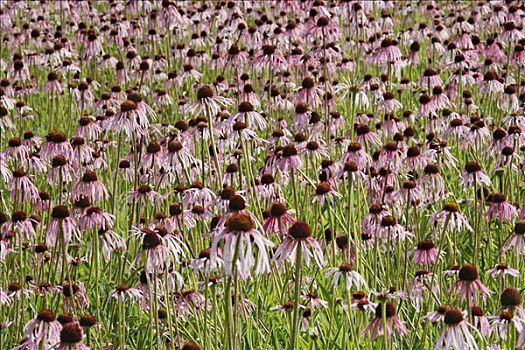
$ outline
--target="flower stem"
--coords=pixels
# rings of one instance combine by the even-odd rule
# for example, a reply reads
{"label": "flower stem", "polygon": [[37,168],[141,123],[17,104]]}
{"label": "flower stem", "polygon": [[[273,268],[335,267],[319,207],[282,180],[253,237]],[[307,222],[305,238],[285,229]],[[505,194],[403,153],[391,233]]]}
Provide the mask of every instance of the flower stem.
{"label": "flower stem", "polygon": [[293,320],[292,329],[290,340],[290,349],[292,350],[296,349],[297,344],[300,320],[300,315],[299,304],[301,283],[302,261],[302,246],[301,242],[298,242],[297,247],[295,266],[295,294],[294,298],[295,306],[294,312],[292,320]]}

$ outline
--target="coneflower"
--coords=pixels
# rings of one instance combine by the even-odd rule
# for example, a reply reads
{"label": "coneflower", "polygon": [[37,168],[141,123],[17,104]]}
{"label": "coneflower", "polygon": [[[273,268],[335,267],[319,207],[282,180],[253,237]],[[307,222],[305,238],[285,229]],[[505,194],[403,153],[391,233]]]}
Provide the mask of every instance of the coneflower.
{"label": "coneflower", "polygon": [[351,290],[354,286],[358,288],[362,287],[367,288],[366,280],[361,276],[358,272],[354,270],[351,264],[345,263],[341,263],[338,268],[329,268],[326,274],[326,278],[331,278],[331,285],[334,287],[338,285],[342,279],[347,290]]}
{"label": "coneflower", "polygon": [[84,335],[81,326],[76,321],[64,324],[60,332],[60,342],[56,346],[56,350],[91,350],[88,346],[83,343]]}
{"label": "coneflower", "polygon": [[293,210],[287,208],[283,203],[277,201],[272,203],[269,212],[270,215],[265,220],[263,224],[263,229],[268,233],[279,233],[283,236],[285,236],[289,228],[295,221],[295,220],[292,216],[294,212]]}
{"label": "coneflower", "polygon": [[70,213],[66,206],[58,205],[52,208],[50,221],[47,226],[46,237],[46,241],[47,245],[51,246],[55,246],[59,239],[62,244],[67,244],[71,241],[73,237],[80,240],[79,233],[75,219],[70,216]]}
{"label": "coneflower", "polygon": [[483,301],[483,303],[492,292],[480,281],[477,269],[474,265],[465,264],[459,270],[458,279],[448,290],[448,292],[454,291],[458,294],[460,302],[466,300],[469,305],[478,304]]}
{"label": "coneflower", "polygon": [[[222,256],[226,275],[230,276],[236,272],[240,278],[245,279],[251,275],[251,269],[255,267],[255,274],[264,273],[269,273],[269,259],[267,253],[267,248],[273,246],[272,242],[268,240],[255,228],[251,216],[241,213],[236,213],[228,218],[223,229],[213,236],[210,252],[210,261],[212,265],[216,263],[218,254],[219,242],[223,241]],[[258,250],[258,258],[256,264],[252,250],[252,245],[256,246]]]}
{"label": "coneflower", "polygon": [[441,332],[434,348],[435,349],[447,349],[454,348],[461,349],[465,348],[472,349],[478,349],[478,347],[475,339],[471,332],[471,330],[477,333],[477,330],[469,323],[465,319],[465,314],[455,307],[449,306],[445,312],[443,320],[445,325]]}
{"label": "coneflower", "polygon": [[389,302],[385,303],[381,303],[376,306],[375,312],[375,316],[365,329],[362,330],[360,334],[362,336],[369,333],[372,341],[376,339],[379,336],[384,336],[389,341],[394,334],[396,334],[401,337],[407,336],[408,332],[405,323],[397,317],[395,307],[392,303]]}

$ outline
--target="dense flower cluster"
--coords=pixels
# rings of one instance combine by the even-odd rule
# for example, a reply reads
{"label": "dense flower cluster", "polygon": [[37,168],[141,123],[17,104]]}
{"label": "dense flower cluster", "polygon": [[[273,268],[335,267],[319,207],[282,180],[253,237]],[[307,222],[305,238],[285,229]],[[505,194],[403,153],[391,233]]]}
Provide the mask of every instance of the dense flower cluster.
{"label": "dense flower cluster", "polygon": [[211,1],[20,1],[0,0],[0,325],[0,348],[21,350],[156,349],[304,349],[308,348],[525,349],[525,312],[522,302],[525,244],[525,42],[525,4],[514,0],[478,2],[325,0]]}

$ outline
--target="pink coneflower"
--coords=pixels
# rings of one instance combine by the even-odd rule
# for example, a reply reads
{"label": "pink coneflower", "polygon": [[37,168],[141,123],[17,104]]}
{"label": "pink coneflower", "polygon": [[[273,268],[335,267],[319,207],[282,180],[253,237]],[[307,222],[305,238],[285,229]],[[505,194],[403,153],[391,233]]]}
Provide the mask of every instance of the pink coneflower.
{"label": "pink coneflower", "polygon": [[525,63],[525,49],[523,45],[521,44],[517,44],[513,51],[512,58],[512,62],[515,64],[523,66]]}
{"label": "pink coneflower", "polygon": [[169,206],[169,211],[170,215],[168,219],[164,223],[165,227],[170,231],[180,230],[186,228],[191,228],[195,227],[196,223],[192,215],[189,215],[191,210],[184,210],[180,203],[174,203]]}
{"label": "pink coneflower", "polygon": [[102,202],[108,198],[108,192],[104,184],[99,181],[97,176],[94,171],[86,171],[82,177],[81,180],[76,183],[73,188],[73,195],[72,199],[77,200],[82,197],[87,198],[93,202]]}
{"label": "pink coneflower", "polygon": [[315,337],[319,335],[319,331],[315,325],[310,325],[310,323],[314,323],[315,319],[311,320],[312,316],[312,311],[310,307],[306,307],[302,313],[301,320],[301,331],[304,332],[308,332],[311,337]]}
{"label": "pink coneflower", "polygon": [[475,161],[468,161],[465,166],[460,180],[462,185],[466,188],[471,187],[476,183],[479,185],[491,186],[491,181],[489,177],[483,172],[480,165]]}
{"label": "pink coneflower", "polygon": [[8,75],[9,79],[11,79],[15,82],[25,82],[29,80],[30,80],[31,76],[27,65],[20,59],[15,59],[17,60],[14,60],[13,64],[9,70]]}
{"label": "pink coneflower", "polygon": [[304,103],[307,105],[310,105],[314,107],[321,105],[321,98],[322,90],[320,87],[316,86],[314,81],[312,77],[307,77],[302,80],[301,88],[298,89],[297,100],[297,104]]}
{"label": "pink coneflower", "polygon": [[164,226],[160,225],[156,225],[153,230],[156,234],[160,236],[163,245],[167,247],[171,260],[172,261],[177,264],[180,263],[181,257],[185,256],[187,248],[181,238],[182,238],[179,232],[169,232]]}
{"label": "pink coneflower", "polygon": [[[248,102],[254,107],[260,107],[260,102],[258,97],[254,90],[253,85],[249,83],[245,83],[240,94],[240,100],[243,102]],[[285,101],[281,96],[280,92],[275,88],[273,88],[271,94],[272,99],[274,99],[274,105],[279,109],[287,105]],[[289,105],[287,106],[293,108],[293,105]]]}
{"label": "pink coneflower", "polygon": [[317,141],[313,140],[309,140],[311,141],[303,142],[297,146],[301,154],[305,154],[307,157],[315,159],[324,158],[328,158],[329,156],[329,152],[327,148],[322,145]]}
{"label": "pink coneflower", "polygon": [[49,184],[54,185],[62,183],[65,184],[69,184],[73,180],[72,175],[74,171],[73,167],[63,155],[56,155],[51,160],[51,167],[48,171],[47,176],[47,180]]}
{"label": "pink coneflower", "polygon": [[75,282],[66,280],[62,285],[62,293],[64,297],[64,303],[67,309],[68,308],[76,309],[76,306],[87,307],[89,306],[89,298],[88,300],[86,289],[83,283],[79,282]]}
{"label": "pink coneflower", "polygon": [[418,242],[417,248],[410,251],[413,256],[413,263],[420,265],[431,265],[435,264],[440,256],[440,250],[436,248],[432,240],[423,240]]}
{"label": "pink coneflower", "polygon": [[[441,211],[433,213],[431,217],[433,224],[438,226],[440,230],[446,229],[452,232],[460,232],[466,230],[473,232],[472,228],[469,224],[467,218],[461,213],[460,213],[458,204],[455,202],[446,202]],[[448,223],[446,227],[445,226]]]}
{"label": "pink coneflower", "polygon": [[435,86],[432,90],[432,98],[431,102],[432,106],[431,108],[436,111],[440,111],[445,109],[448,108],[452,108],[455,106],[443,92],[443,89],[439,86]]}
{"label": "pink coneflower", "polygon": [[[243,280],[249,277],[251,269],[256,265],[255,274],[266,273],[270,272],[269,259],[267,253],[267,247],[272,247],[273,243],[264,237],[258,230],[254,228],[252,218],[248,215],[241,213],[235,213],[228,218],[223,229],[213,236],[210,251],[210,262],[215,265],[218,254],[219,242],[224,241],[222,252],[222,256],[224,263],[224,268],[226,275],[231,276],[236,271]],[[252,245],[256,245],[258,252],[257,265],[252,251]]]}
{"label": "pink coneflower", "polygon": [[433,323],[437,323],[444,320],[444,316],[446,312],[452,306],[448,305],[440,305],[436,310],[427,312],[422,318],[424,320]]}
{"label": "pink coneflower", "polygon": [[61,292],[61,286],[53,285],[47,282],[42,282],[33,287],[33,291],[36,295],[43,296],[50,295],[52,294]]}
{"label": "pink coneflower", "polygon": [[281,188],[277,184],[275,180],[274,176],[268,173],[263,173],[260,179],[260,183],[257,184],[256,189],[256,193],[263,199],[268,200],[272,200],[277,194],[281,192]]}
{"label": "pink coneflower", "polygon": [[163,242],[161,235],[153,230],[148,228],[134,228],[133,231],[134,235],[141,240],[141,248],[134,260],[133,264],[135,264],[143,257],[145,257],[145,270],[148,272],[156,272],[164,270],[167,266],[169,262],[170,254],[168,247]]}
{"label": "pink coneflower", "polygon": [[461,140],[467,136],[469,132],[469,127],[464,124],[463,123],[462,119],[458,118],[455,118],[450,120],[448,128],[444,131],[443,137],[448,140],[452,139],[452,140],[456,141],[456,140],[460,141]]}
{"label": "pink coneflower", "polygon": [[61,94],[63,90],[57,73],[52,71],[52,72],[48,73],[46,82],[44,85],[44,91],[57,95]]}
{"label": "pink coneflower", "polygon": [[39,192],[37,187],[33,183],[28,176],[26,172],[22,169],[18,169],[12,172],[12,176],[9,181],[8,186],[9,191],[11,200],[15,200],[15,198],[25,201],[34,202],[38,201],[39,197]]}
{"label": "pink coneflower", "polygon": [[118,284],[109,294],[107,299],[111,298],[118,299],[124,301],[128,300],[134,302],[134,301],[138,301],[143,298],[143,296],[142,292],[138,289],[129,287],[123,284]]}
{"label": "pink coneflower", "polygon": [[182,316],[186,316],[192,313],[194,314],[200,310],[204,309],[207,304],[205,299],[203,295],[197,291],[193,290],[186,290],[176,294],[175,307],[177,313]]}
{"label": "pink coneflower", "polygon": [[267,44],[263,45],[258,56],[256,57],[254,62],[256,66],[260,69],[268,67],[271,70],[275,70],[286,67],[286,60],[281,52],[276,46]]}
{"label": "pink coneflower", "polygon": [[180,140],[178,139],[170,140],[167,144],[167,148],[165,149],[162,162],[167,163],[177,171],[181,168],[187,167],[193,162],[195,162],[195,159],[192,153],[192,147],[191,142],[182,138]]}
{"label": "pink coneflower", "polygon": [[480,281],[478,276],[478,272],[475,266],[466,264],[462,266],[459,270],[458,276],[458,280],[449,288],[448,292],[454,291],[458,294],[460,302],[467,299],[469,303],[475,302],[473,303],[477,304],[480,299],[483,301],[491,294],[490,290]]}
{"label": "pink coneflower", "polygon": [[[407,336],[408,332],[404,322],[397,317],[395,307],[392,303],[388,302],[386,304],[382,303],[378,305],[375,310],[375,316],[365,329],[359,334],[362,336],[370,332],[370,336],[372,341],[376,339],[379,336],[386,334],[387,339],[391,340],[392,335],[396,334],[401,337]],[[384,316],[386,319],[386,329],[384,329],[383,318]]]}
{"label": "pink coneflower", "polygon": [[9,301],[13,301],[18,300],[24,296],[25,297],[30,297],[31,295],[32,290],[30,289],[22,288],[22,286],[17,282],[11,282],[7,287],[6,293],[4,296],[4,303]]}
{"label": "pink coneflower", "polygon": [[361,223],[361,227],[363,228],[364,233],[374,236],[378,235],[377,234],[377,230],[384,216],[390,215],[387,209],[381,205],[377,204],[372,204],[369,208],[369,212],[363,219]]}
{"label": "pink coneflower", "polygon": [[79,168],[83,164],[91,164],[93,161],[93,153],[95,152],[92,147],[88,144],[84,138],[79,136],[71,138],[71,143],[73,151],[78,156],[71,160],[74,168]]}
{"label": "pink coneflower", "polygon": [[97,207],[92,206],[87,209],[83,216],[81,216],[78,222],[78,227],[82,230],[102,229],[106,230],[112,228],[115,217],[111,214],[105,212],[101,209]]}
{"label": "pink coneflower", "polygon": [[448,349],[452,348],[459,349],[478,349],[477,343],[474,337],[471,333],[471,330],[478,332],[469,322],[465,320],[465,314],[453,306],[448,306],[447,310],[445,311],[443,321],[444,319],[445,326],[441,332],[434,348],[435,349]]}
{"label": "pink coneflower", "polygon": [[320,16],[316,22],[312,24],[309,28],[307,28],[304,34],[306,36],[311,36],[316,37],[325,41],[336,41],[340,35],[339,30],[336,24],[334,24],[330,18],[325,16]]}
{"label": "pink coneflower", "polygon": [[489,337],[492,332],[492,330],[488,319],[483,312],[481,308],[476,306],[472,306],[470,309],[470,313],[472,317],[472,325],[479,331],[481,335],[485,337]]}
{"label": "pink coneflower", "polygon": [[199,254],[197,258],[190,259],[189,265],[193,272],[197,274],[202,273],[207,276],[208,276],[211,271],[217,268],[222,268],[223,264],[223,261],[221,257],[220,250],[213,264],[211,262],[211,248],[207,248],[202,250]]}
{"label": "pink coneflower", "polygon": [[513,21],[509,21],[504,23],[503,27],[503,31],[499,37],[502,41],[508,43],[506,44],[510,44],[516,42],[521,39],[525,37],[523,33],[522,34],[522,29],[517,27],[515,23]]}
{"label": "pink coneflower", "polygon": [[232,125],[232,129],[233,133],[230,136],[232,143],[237,143],[245,141],[251,141],[258,145],[268,143],[264,138],[259,137],[255,131],[247,128],[245,123],[241,121],[237,121]]}
{"label": "pink coneflower", "polygon": [[514,326],[514,329],[519,333],[521,332],[524,326],[524,322],[521,318],[514,315],[512,311],[507,309],[504,309],[499,311],[497,315],[489,316],[490,324],[492,327],[492,332],[500,337],[504,341],[509,337],[511,330],[511,326]]}
{"label": "pink coneflower", "polygon": [[[217,209],[218,210],[223,212],[228,210],[229,203],[231,198],[236,195],[237,195],[235,191],[232,187],[228,186],[225,186],[215,200],[213,202],[213,207]],[[239,170],[236,164],[234,164],[227,167],[231,169],[234,168],[235,172],[239,171]],[[232,180],[233,183],[233,181],[234,173],[231,173]],[[230,173],[228,170],[227,168],[227,173]]]}
{"label": "pink coneflower", "polygon": [[266,218],[263,224],[263,228],[266,233],[279,233],[284,237],[289,228],[296,220],[291,216],[295,211],[287,209],[283,203],[277,201],[272,203],[269,212],[270,215]]}
{"label": "pink coneflower", "polygon": [[378,108],[379,111],[383,113],[393,113],[402,108],[403,108],[403,106],[400,102],[396,100],[394,94],[390,92],[385,92],[383,95],[383,100],[379,103]]}
{"label": "pink coneflower", "polygon": [[[8,241],[4,240],[5,239],[0,239],[0,262],[5,260],[5,259],[9,253],[12,253],[16,251],[14,250],[9,248],[9,246]],[[2,300],[4,299],[0,300],[0,305],[2,305],[4,300]]]}
{"label": "pink coneflower", "polygon": [[242,66],[248,59],[248,55],[245,51],[241,50],[238,46],[234,44],[234,45],[230,46],[228,50],[228,54],[221,60],[222,66],[229,65],[240,65]]}
{"label": "pink coneflower", "polygon": [[[112,252],[115,251],[125,251],[127,247],[125,240],[116,233],[110,229],[98,229],[98,238],[102,245],[102,255],[105,261],[108,262],[110,261]],[[93,246],[93,249],[97,249],[97,247]]]}
{"label": "pink coneflower", "polygon": [[232,104],[233,102],[231,99],[220,96],[214,94],[212,88],[207,85],[203,85],[198,89],[197,94],[197,101],[186,105],[183,108],[183,112],[187,114],[202,114],[207,116],[212,117],[216,116],[220,111],[220,107],[226,107]]}
{"label": "pink coneflower", "polygon": [[445,182],[439,171],[439,169],[436,165],[432,164],[427,164],[424,168],[423,174],[418,180],[418,184],[422,191],[423,197],[424,195],[427,202],[433,203],[445,198]]}
{"label": "pink coneflower", "polygon": [[432,101],[431,97],[425,93],[419,96],[419,105],[416,116],[421,119],[426,118],[433,116],[438,109],[436,104]]}
{"label": "pink coneflower", "polygon": [[330,278],[332,287],[338,286],[342,277],[346,290],[351,290],[354,286],[358,288],[362,287],[367,288],[366,282],[362,276],[358,272],[354,270],[351,264],[345,263],[341,263],[338,268],[329,268],[326,274],[326,278]]}
{"label": "pink coneflower", "polygon": [[513,220],[518,214],[516,208],[512,205],[506,201],[505,195],[501,193],[492,193],[487,197],[487,201],[489,204],[486,214],[487,220],[493,220],[499,222],[504,222]]}
{"label": "pink coneflower", "polygon": [[426,166],[427,160],[421,153],[420,149],[416,146],[412,146],[407,149],[406,154],[406,158],[402,162],[403,166],[409,171],[418,171],[422,169]]}
{"label": "pink coneflower", "polygon": [[263,130],[267,128],[268,124],[264,118],[261,114],[255,111],[253,105],[249,102],[241,102],[238,108],[238,112],[231,115],[231,116],[226,123],[230,125],[230,129],[234,125],[236,121],[241,121],[245,123],[247,128],[250,128],[256,130]]}
{"label": "pink coneflower", "polygon": [[[383,239],[384,243],[397,240],[402,241],[412,236],[412,233],[406,230],[403,226],[399,224],[394,216],[390,215],[385,215],[381,220],[377,232],[374,233],[377,237]],[[391,249],[393,247],[384,245],[387,249]]]}
{"label": "pink coneflower", "polygon": [[76,135],[88,140],[95,140],[102,131],[101,127],[96,124],[95,120],[94,120],[88,116],[84,115],[78,121],[78,126],[76,130]]}
{"label": "pink coneflower", "polygon": [[513,312],[523,321],[525,320],[525,310],[522,306],[522,298],[521,293],[517,289],[510,287],[502,291],[500,295],[500,304],[501,306],[500,311],[505,309],[509,310]]}
{"label": "pink coneflower", "polygon": [[52,208],[51,214],[51,218],[49,223],[47,227],[46,236],[46,244],[49,246],[55,246],[59,240],[63,244],[68,244],[71,240],[73,236],[79,239],[79,233],[76,221],[70,215],[70,213],[66,206],[58,205]]}
{"label": "pink coneflower", "polygon": [[16,236],[16,235],[20,235],[20,239],[23,239],[27,241],[30,241],[36,236],[35,227],[37,223],[33,218],[29,217],[22,211],[14,211],[11,216],[11,220],[4,223],[0,225],[1,232],[1,236],[3,240],[7,240]]}
{"label": "pink coneflower", "polygon": [[515,269],[510,267],[509,265],[505,263],[500,263],[502,264],[497,264],[492,268],[488,270],[487,271],[487,275],[492,278],[503,277],[507,275],[512,277],[516,277],[520,274],[518,270]]}
{"label": "pink coneflower", "polygon": [[413,278],[408,282],[407,289],[407,293],[409,297],[409,300],[416,310],[420,310],[420,309],[424,302],[425,295],[431,293],[435,295],[439,295],[440,290],[438,281],[434,278],[434,274],[426,270],[419,270],[415,272],[415,273]]}
{"label": "pink coneflower", "polygon": [[16,162],[24,162],[29,156],[29,148],[23,144],[20,138],[15,137],[8,140],[8,143],[5,149],[4,154],[8,160],[13,160]]}
{"label": "pink coneflower", "polygon": [[383,145],[378,154],[378,158],[374,166],[381,168],[387,169],[391,171],[396,171],[400,168],[401,164],[401,159],[402,151],[398,147],[394,141],[389,141]]}
{"label": "pink coneflower", "polygon": [[356,292],[352,294],[351,303],[350,307],[358,309],[360,311],[364,311],[372,313],[376,313],[375,312],[377,305],[377,303],[371,302],[365,292],[361,291],[356,291]]}
{"label": "pink coneflower", "polygon": [[50,161],[53,157],[61,155],[65,157],[68,160],[73,159],[74,155],[73,149],[65,134],[59,131],[50,131],[46,136],[46,141],[43,143],[42,148],[39,154],[44,161]]}
{"label": "pink coneflower", "polygon": [[429,90],[432,89],[437,86],[441,86],[444,84],[443,83],[439,75],[439,72],[432,69],[432,68],[428,68],[424,70],[423,74],[419,80],[419,82],[420,86],[424,87],[428,87]]}
{"label": "pink coneflower", "polygon": [[322,299],[319,295],[311,293],[307,293],[303,295],[301,295],[301,299],[304,300],[304,304],[313,308],[326,308],[329,304],[327,301]]}
{"label": "pink coneflower", "polygon": [[481,83],[480,81],[480,91],[486,94],[499,94],[504,92],[504,84],[499,81],[496,73],[492,71],[490,71],[486,73],[485,74]]}
{"label": "pink coneflower", "polygon": [[301,256],[305,264],[309,265],[311,258],[313,257],[317,265],[321,267],[325,265],[322,249],[320,243],[315,239],[311,237],[309,226],[303,222],[297,221],[288,229],[288,234],[284,239],[275,252],[273,259],[277,262],[278,265],[282,265],[287,259],[293,264],[295,264],[298,245],[301,245]]}
{"label": "pink coneflower", "polygon": [[128,199],[130,203],[134,202],[142,206],[146,206],[150,204],[160,204],[164,199],[162,195],[155,191],[147,184],[142,184],[137,187],[136,190],[130,192]]}
{"label": "pink coneflower", "polygon": [[194,204],[198,204],[207,205],[213,202],[216,197],[214,193],[209,189],[205,187],[201,182],[196,181],[192,183],[190,188],[186,189],[183,194],[183,203],[184,207],[190,207],[194,205]]}
{"label": "pink coneflower", "polygon": [[83,54],[84,52],[84,58],[88,61],[97,56],[102,56],[103,54],[102,41],[102,37],[97,34],[94,30],[90,30],[85,37]]}
{"label": "pink coneflower", "polygon": [[309,124],[310,119],[312,115],[312,111],[310,109],[309,105],[305,103],[298,103],[295,107],[295,112],[294,121],[293,125],[295,129],[302,130],[307,129]]}
{"label": "pink coneflower", "polygon": [[284,314],[292,311],[298,308],[301,309],[305,309],[305,306],[300,304],[296,306],[296,303],[292,301],[288,301],[283,304],[271,307],[269,311],[278,311],[282,314]]}
{"label": "pink coneflower", "polygon": [[138,104],[132,100],[128,99],[120,104],[120,111],[115,114],[110,120],[108,124],[111,130],[118,133],[123,131],[129,139],[137,135],[142,135],[146,133],[146,129],[149,125],[146,114],[138,108]]}
{"label": "pink coneflower", "polygon": [[26,336],[30,337],[35,344],[37,348],[41,346],[45,349],[49,349],[52,345],[57,344],[60,340],[60,336],[62,325],[57,321],[54,312],[48,309],[41,309],[38,313],[36,318],[28,322],[24,328],[24,332]]}
{"label": "pink coneflower", "polygon": [[318,202],[322,206],[328,203],[329,204],[333,203],[336,198],[342,198],[341,194],[332,188],[333,187],[330,183],[326,181],[322,181],[316,185],[315,195],[312,200],[313,203]]}
{"label": "pink coneflower", "polygon": [[507,251],[512,249],[513,253],[520,256],[525,254],[525,220],[517,220],[514,226],[514,229],[510,236],[507,240],[503,246],[503,251]]}
{"label": "pink coneflower", "polygon": [[517,86],[513,85],[509,85],[504,88],[504,93],[498,98],[497,103],[498,108],[509,114],[518,112],[519,108],[519,100],[517,94]]}
{"label": "pink coneflower", "polygon": [[150,141],[146,147],[146,151],[144,155],[141,160],[143,165],[140,171],[147,173],[151,173],[151,169],[155,170],[163,165],[163,159],[161,151],[162,151],[161,145],[155,141]]}
{"label": "pink coneflower", "polygon": [[169,94],[165,91],[167,90],[159,89],[156,91],[156,95],[153,98],[154,105],[155,104],[159,106],[169,106],[173,104],[173,101]]}
{"label": "pink coneflower", "polygon": [[411,205],[414,203],[419,203],[423,199],[422,194],[418,186],[416,181],[412,180],[409,180],[404,182],[399,190],[394,193],[396,198],[401,204],[406,205]]}
{"label": "pink coneflower", "polygon": [[365,183],[367,176],[361,171],[356,163],[352,161],[347,161],[340,165],[339,170],[334,174],[336,178],[343,180],[344,179],[348,179],[353,184],[360,183]]}
{"label": "pink coneflower", "polygon": [[[111,92],[104,92],[100,95],[100,99],[95,103],[95,109],[99,111],[104,111],[109,109],[112,110],[118,110],[120,104],[120,100],[116,98]],[[86,126],[85,123],[89,121],[88,125],[92,130],[87,129],[86,131],[96,131],[96,129],[92,128],[93,120],[85,120],[81,119],[79,122],[79,128]],[[82,128],[82,133],[84,130]]]}
{"label": "pink coneflower", "polygon": [[80,324],[75,321],[64,324],[60,332],[60,342],[56,345],[55,350],[91,350],[88,346],[83,343],[84,335]]}
{"label": "pink coneflower", "polygon": [[281,159],[278,160],[278,168],[283,172],[287,172],[301,168],[303,163],[298,155],[297,149],[292,145],[286,145],[282,150]]}

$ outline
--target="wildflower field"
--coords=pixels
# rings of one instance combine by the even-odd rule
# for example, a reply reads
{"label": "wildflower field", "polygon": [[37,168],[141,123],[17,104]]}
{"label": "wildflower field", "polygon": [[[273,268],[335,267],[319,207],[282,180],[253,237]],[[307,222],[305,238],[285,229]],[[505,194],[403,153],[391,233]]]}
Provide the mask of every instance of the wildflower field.
{"label": "wildflower field", "polygon": [[145,349],[201,350],[330,349],[525,349],[525,311],[522,298],[525,288],[525,124],[525,4],[520,1],[330,1],[326,0],[236,1],[22,1],[0,0],[0,349],[30,350]]}

